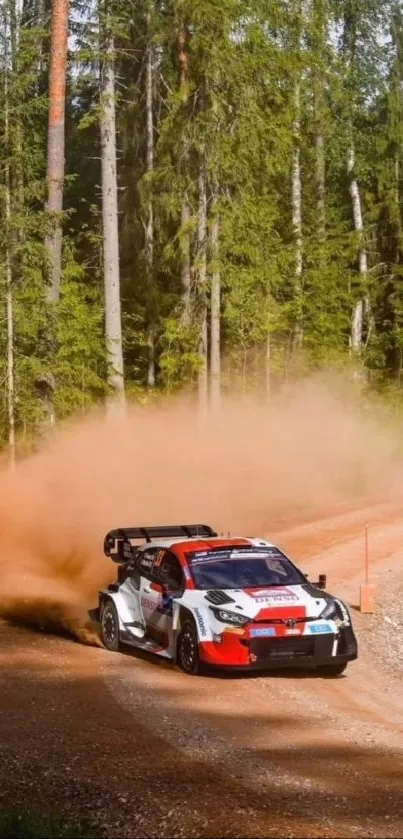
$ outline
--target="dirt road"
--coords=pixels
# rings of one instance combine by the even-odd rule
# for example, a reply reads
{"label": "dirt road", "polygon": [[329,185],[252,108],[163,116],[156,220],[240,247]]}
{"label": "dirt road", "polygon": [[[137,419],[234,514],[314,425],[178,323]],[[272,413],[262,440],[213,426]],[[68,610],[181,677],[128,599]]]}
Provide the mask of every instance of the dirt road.
{"label": "dirt road", "polygon": [[[354,613],[361,654],[344,677],[332,681],[294,673],[247,677],[186,677],[169,665],[137,654],[115,655],[56,637],[48,637],[5,625],[0,626],[0,800],[31,801],[90,818],[96,836],[176,836],[397,837],[403,835],[403,659],[385,656],[378,639],[381,628],[373,618]],[[356,604],[362,573],[364,523],[370,521],[373,576],[380,600],[387,601],[388,591],[403,581],[403,514],[397,505],[382,504],[375,507],[350,510],[271,535],[313,576],[326,571],[330,589]]]}

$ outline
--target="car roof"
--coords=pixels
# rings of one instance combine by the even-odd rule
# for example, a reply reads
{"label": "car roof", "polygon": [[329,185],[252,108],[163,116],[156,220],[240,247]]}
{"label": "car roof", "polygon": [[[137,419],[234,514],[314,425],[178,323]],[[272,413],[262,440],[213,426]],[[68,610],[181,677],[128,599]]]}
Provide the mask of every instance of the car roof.
{"label": "car roof", "polygon": [[146,549],[151,547],[170,548],[177,546],[190,549],[197,546],[197,550],[208,550],[209,548],[220,547],[244,546],[247,547],[275,547],[273,543],[257,537],[250,537],[234,536],[228,537],[219,536],[206,538],[195,537],[191,539],[187,537],[167,539],[153,539],[148,542],[138,545],[139,549]]}

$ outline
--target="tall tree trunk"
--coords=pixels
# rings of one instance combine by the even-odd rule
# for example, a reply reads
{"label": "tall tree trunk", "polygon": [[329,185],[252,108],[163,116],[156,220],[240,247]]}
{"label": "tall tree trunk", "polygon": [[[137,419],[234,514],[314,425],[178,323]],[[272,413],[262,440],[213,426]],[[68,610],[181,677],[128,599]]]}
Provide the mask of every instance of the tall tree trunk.
{"label": "tall tree trunk", "polygon": [[325,174],[325,148],[324,125],[325,97],[324,91],[325,77],[326,18],[326,8],[323,0],[314,0],[313,7],[313,57],[314,61],[313,76],[313,84],[315,139],[315,173],[317,204],[317,223],[319,243],[323,246],[326,236],[326,227],[325,204],[326,193]]}
{"label": "tall tree trunk", "polygon": [[322,245],[325,242],[326,234],[326,221],[325,198],[326,194],[325,175],[325,145],[322,120],[319,115],[317,119],[315,140],[316,152],[316,178],[317,200],[317,215],[319,240]]}
{"label": "tall tree trunk", "polygon": [[295,250],[295,290],[296,318],[294,330],[294,349],[298,351],[301,348],[303,340],[303,300],[302,277],[303,264],[302,255],[302,191],[301,176],[300,153],[300,85],[298,81],[295,91],[294,145],[292,163],[292,221],[294,234]]}
{"label": "tall tree trunk", "polygon": [[124,381],[121,315],[118,212],[116,137],[114,47],[114,39],[107,19],[103,28],[100,97],[101,108],[100,123],[101,145],[102,193],[104,285],[105,311],[105,334],[108,364],[108,383],[114,395],[111,404],[119,409],[124,406]]}
{"label": "tall tree trunk", "polygon": [[[147,384],[149,388],[155,387],[156,378],[155,371],[155,320],[153,287],[154,251],[154,226],[152,189],[149,182],[148,187],[149,191],[147,209],[147,219],[145,233],[145,245],[147,280],[149,294],[148,355]],[[154,168],[154,129],[153,106],[153,89],[154,59],[153,46],[151,40],[151,14],[148,10],[147,19],[148,41],[146,61],[146,141],[147,148],[146,161],[147,174],[151,175]]]}
{"label": "tall tree trunk", "polygon": [[[359,270],[363,288],[365,288],[368,268],[367,254],[363,240],[363,220],[360,191],[357,179],[355,173],[355,150],[353,141],[352,139],[348,152],[347,169],[349,180],[349,189],[352,201],[353,216],[355,229],[360,238],[359,261]],[[358,354],[362,350],[364,314],[365,310],[369,315],[369,301],[363,296],[356,302],[352,313],[350,343],[353,352]]]}
{"label": "tall tree trunk", "polygon": [[[11,183],[13,202],[12,200],[13,207],[17,213],[22,214],[24,206],[24,184],[23,161],[23,141],[21,119],[16,115],[13,127],[14,142],[13,157],[13,177]],[[14,78],[18,78],[20,70],[19,63],[20,30],[21,26],[22,8],[21,0],[15,0],[10,4],[11,54],[11,68]],[[16,232],[16,238],[20,244],[23,242],[24,234],[23,228],[20,226]]]}
{"label": "tall tree trunk", "polygon": [[200,315],[199,350],[198,394],[200,418],[204,419],[207,415],[208,407],[208,334],[206,285],[207,275],[207,256],[206,252],[207,242],[207,190],[205,165],[203,160],[200,166],[199,179],[198,239],[198,278],[197,287]]}
{"label": "tall tree trunk", "polygon": [[191,262],[190,243],[189,224],[191,215],[187,197],[183,195],[181,210],[181,225],[182,229],[181,250],[181,275],[182,297],[182,322],[186,325],[190,323],[191,307]]}
{"label": "tall tree trunk", "polygon": [[[272,372],[271,367],[272,363],[271,342],[271,332],[269,328],[267,332],[266,343],[265,368],[265,392],[266,402],[270,401],[272,388]],[[268,297],[268,301],[270,304],[270,294]]]}
{"label": "tall tree trunk", "polygon": [[[7,403],[8,425],[8,451],[10,468],[14,468],[16,456],[15,437],[15,404],[14,381],[14,321],[12,275],[10,245],[11,247],[11,233],[10,229],[11,215],[10,166],[9,162],[10,148],[10,134],[9,113],[10,109],[9,96],[9,60],[6,52],[6,65],[4,75],[4,141],[6,153],[5,170],[5,210],[6,232],[5,259],[6,287],[6,310],[7,332]],[[6,45],[8,38],[8,28],[6,24]]]}
{"label": "tall tree trunk", "polygon": [[[350,96],[348,104],[348,125],[349,143],[347,151],[347,173],[350,196],[351,196],[354,227],[359,239],[359,270],[362,289],[366,289],[366,284],[368,269],[368,260],[363,235],[364,231],[362,207],[360,191],[355,169],[355,152],[353,119],[354,105],[354,73],[356,66],[357,11],[354,4],[347,4],[344,19],[342,50],[344,62],[346,69],[346,86]],[[363,345],[364,314],[370,323],[371,317],[369,297],[363,292],[354,305],[351,319],[350,338],[350,350],[356,356],[361,353]]]}
{"label": "tall tree trunk", "polygon": [[220,346],[221,324],[221,282],[219,262],[219,245],[220,227],[219,216],[217,210],[217,198],[215,194],[212,203],[211,248],[212,263],[211,282],[211,306],[210,355],[210,385],[211,405],[213,413],[218,413],[220,408],[221,386],[221,355]]}
{"label": "tall tree trunk", "polygon": [[[189,223],[191,215],[189,204],[186,192],[182,195],[181,216],[181,225],[182,229],[181,246],[181,274],[182,296],[182,320],[185,325],[189,324],[191,312],[191,303],[190,299],[191,291],[191,264],[190,241]],[[188,98],[188,74],[189,70],[188,65],[189,60],[187,51],[188,31],[187,25],[183,22],[180,27],[178,35],[177,48],[177,57],[179,69],[179,93],[184,106]],[[185,138],[185,143],[183,153],[183,165],[185,170],[188,156],[187,142]]]}
{"label": "tall tree trunk", "polygon": [[[63,188],[65,157],[65,101],[68,34],[69,0],[53,0],[51,31],[51,48],[49,82],[49,111],[47,165],[47,178],[48,192],[47,211],[54,214],[61,214],[63,207]],[[56,216],[52,233],[47,237],[46,242],[50,263],[48,297],[50,302],[55,303],[59,302],[61,271],[62,236],[62,226],[60,220]]]}

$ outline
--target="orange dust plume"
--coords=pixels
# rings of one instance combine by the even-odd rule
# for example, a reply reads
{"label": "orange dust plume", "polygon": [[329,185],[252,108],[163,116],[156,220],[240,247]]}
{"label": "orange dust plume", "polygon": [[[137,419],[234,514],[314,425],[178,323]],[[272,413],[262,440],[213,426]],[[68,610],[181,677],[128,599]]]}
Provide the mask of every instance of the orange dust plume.
{"label": "orange dust plume", "polygon": [[109,417],[96,413],[77,423],[70,423],[60,429],[46,449],[19,464],[13,475],[4,469],[0,476],[0,616],[53,631],[68,632],[86,643],[98,643],[87,623],[87,609],[96,605],[98,589],[113,579],[117,568],[103,556],[103,537],[109,529],[120,526],[200,522],[209,523],[218,530],[269,536],[278,522],[291,523],[298,515],[365,499],[384,500],[403,492],[398,432],[374,410],[363,412],[358,399],[320,377],[303,382],[264,406],[254,399],[226,398],[219,417],[201,429],[193,403],[180,399],[149,407],[131,406],[125,418]]}

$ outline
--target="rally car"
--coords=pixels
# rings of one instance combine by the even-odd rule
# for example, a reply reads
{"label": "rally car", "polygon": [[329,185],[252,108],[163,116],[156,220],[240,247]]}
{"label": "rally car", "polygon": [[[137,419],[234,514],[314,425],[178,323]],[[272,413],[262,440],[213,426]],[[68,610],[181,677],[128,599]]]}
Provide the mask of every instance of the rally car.
{"label": "rally car", "polygon": [[357,645],[349,610],[345,603],[325,592],[326,576],[321,574],[317,583],[312,583],[276,545],[260,538],[220,537],[208,524],[126,528],[109,531],[104,542],[105,555],[119,564],[117,581],[99,592],[99,606],[89,612],[91,619],[99,623],[102,642],[107,649],[117,651],[121,644],[128,644],[175,661],[187,674],[196,674],[202,664],[226,668],[266,669],[307,666],[335,676],[344,672],[348,662],[357,658]]}

